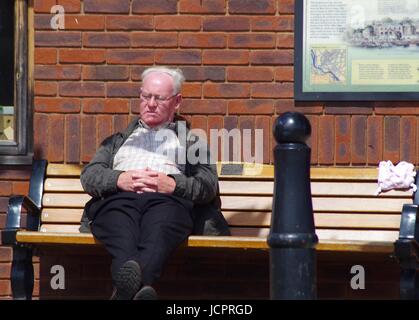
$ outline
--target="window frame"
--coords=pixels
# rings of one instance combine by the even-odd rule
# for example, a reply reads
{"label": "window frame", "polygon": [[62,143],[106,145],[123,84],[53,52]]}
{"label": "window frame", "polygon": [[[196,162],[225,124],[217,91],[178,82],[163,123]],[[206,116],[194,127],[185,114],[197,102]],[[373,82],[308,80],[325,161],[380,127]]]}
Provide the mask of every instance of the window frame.
{"label": "window frame", "polygon": [[30,35],[31,31],[29,21],[33,19],[28,9],[28,0],[14,0],[14,14],[15,18],[14,27],[14,44],[15,52],[14,57],[15,61],[14,72],[14,103],[15,129],[15,141],[11,142],[5,141],[0,141],[0,165],[24,165],[31,164],[33,159],[33,139],[31,134],[33,131],[32,104],[32,100],[29,94],[30,90],[30,77],[29,72],[30,68],[30,55],[29,51]]}

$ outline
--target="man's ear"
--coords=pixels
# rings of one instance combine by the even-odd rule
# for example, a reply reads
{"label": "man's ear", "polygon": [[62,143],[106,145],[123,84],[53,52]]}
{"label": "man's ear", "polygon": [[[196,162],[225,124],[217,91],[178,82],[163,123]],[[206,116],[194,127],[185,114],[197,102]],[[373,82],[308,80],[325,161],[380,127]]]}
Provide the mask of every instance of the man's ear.
{"label": "man's ear", "polygon": [[178,111],[179,109],[183,98],[181,94],[180,93],[176,96],[176,100],[175,111]]}

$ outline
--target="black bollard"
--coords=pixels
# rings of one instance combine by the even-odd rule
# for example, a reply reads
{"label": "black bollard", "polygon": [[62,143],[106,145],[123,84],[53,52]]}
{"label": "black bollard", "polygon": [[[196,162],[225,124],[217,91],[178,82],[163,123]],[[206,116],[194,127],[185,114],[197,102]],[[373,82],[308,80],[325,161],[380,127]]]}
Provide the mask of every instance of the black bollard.
{"label": "black bollard", "polygon": [[270,247],[270,262],[271,266],[270,283],[271,299],[290,299],[297,300],[316,299],[316,246],[318,238],[315,232],[310,183],[310,158],[311,150],[305,143],[311,133],[311,127],[307,118],[302,114],[295,112],[287,112],[277,118],[274,128],[274,135],[278,144],[274,150],[274,168],[275,172],[274,193],[270,233],[268,237],[268,243]]}

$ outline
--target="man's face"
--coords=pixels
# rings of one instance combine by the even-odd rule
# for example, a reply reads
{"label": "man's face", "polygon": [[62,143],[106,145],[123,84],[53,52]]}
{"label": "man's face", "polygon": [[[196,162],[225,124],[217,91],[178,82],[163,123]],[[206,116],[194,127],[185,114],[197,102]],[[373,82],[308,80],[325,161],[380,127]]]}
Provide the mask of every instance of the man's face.
{"label": "man's face", "polygon": [[140,98],[140,118],[150,127],[155,127],[165,123],[165,122],[172,121],[175,113],[179,108],[181,100],[181,95],[179,94],[173,96],[173,78],[166,73],[154,72],[146,76],[143,82]]}

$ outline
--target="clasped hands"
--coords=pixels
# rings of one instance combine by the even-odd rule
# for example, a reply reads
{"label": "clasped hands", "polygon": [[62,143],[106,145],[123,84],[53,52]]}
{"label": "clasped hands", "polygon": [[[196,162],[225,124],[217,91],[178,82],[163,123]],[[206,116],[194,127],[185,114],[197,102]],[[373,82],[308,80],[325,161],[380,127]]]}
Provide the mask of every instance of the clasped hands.
{"label": "clasped hands", "polygon": [[163,173],[146,168],[147,169],[130,170],[126,171],[119,175],[117,183],[118,188],[123,191],[129,191],[138,193],[151,192],[158,192],[172,194],[176,187],[176,183],[174,179],[170,177]]}

